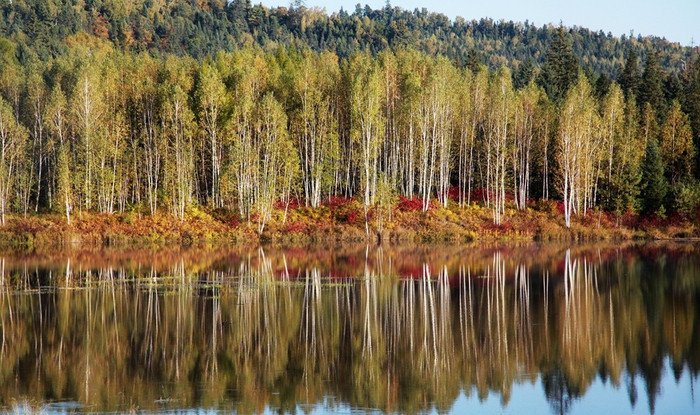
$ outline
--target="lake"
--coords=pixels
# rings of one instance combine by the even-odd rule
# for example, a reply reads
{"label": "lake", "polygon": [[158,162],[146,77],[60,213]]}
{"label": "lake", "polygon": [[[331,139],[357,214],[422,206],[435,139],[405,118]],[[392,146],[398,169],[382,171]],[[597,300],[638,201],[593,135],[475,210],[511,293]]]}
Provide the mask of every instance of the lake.
{"label": "lake", "polygon": [[700,413],[696,385],[700,371],[700,244],[687,242],[646,243],[567,245],[548,243],[483,243],[462,246],[376,247],[339,245],[328,248],[276,247],[227,247],[214,250],[68,250],[61,252],[0,254],[0,411],[99,412],[198,410],[249,413],[324,413],[328,412],[457,413]]}

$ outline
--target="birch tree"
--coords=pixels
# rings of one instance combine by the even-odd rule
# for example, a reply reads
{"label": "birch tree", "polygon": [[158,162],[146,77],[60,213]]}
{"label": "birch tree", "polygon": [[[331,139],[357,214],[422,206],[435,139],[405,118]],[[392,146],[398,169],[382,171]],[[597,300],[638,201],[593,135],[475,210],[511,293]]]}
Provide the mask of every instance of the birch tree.
{"label": "birch tree", "polygon": [[216,68],[208,63],[203,63],[199,75],[199,85],[196,92],[197,99],[199,103],[199,112],[200,124],[209,144],[210,167],[209,184],[209,196],[210,204],[214,207],[221,207],[222,203],[219,185],[221,170],[221,164],[223,148],[221,138],[223,110],[226,96],[225,87]]}
{"label": "birch tree", "polygon": [[49,98],[45,120],[48,133],[57,150],[58,155],[56,161],[55,174],[57,175],[56,180],[56,193],[58,204],[62,209],[66,216],[67,223],[70,225],[71,221],[71,212],[73,208],[73,182],[71,172],[73,167],[71,145],[68,134],[67,115],[67,101],[59,85],[56,85],[53,89]]}
{"label": "birch tree", "polygon": [[591,203],[591,197],[594,183],[592,179],[599,154],[596,150],[600,144],[597,113],[588,82],[581,73],[576,84],[568,92],[560,111],[558,151],[561,176],[560,180],[563,198],[565,222],[566,227],[570,228],[572,214],[585,213],[584,209]]}
{"label": "birch tree", "polygon": [[139,138],[143,145],[143,165],[145,169],[146,182],[145,184],[147,200],[150,214],[154,215],[158,209],[158,194],[161,186],[162,168],[164,162],[166,147],[165,137],[160,120],[162,110],[160,106],[160,90],[158,86],[158,68],[155,61],[144,57],[145,61],[141,62],[132,75],[135,92],[134,108],[139,114]]}
{"label": "birch tree", "polygon": [[481,70],[473,75],[473,79],[471,85],[469,101],[470,101],[469,110],[467,116],[467,125],[464,161],[465,165],[464,170],[464,179],[465,183],[463,186],[466,193],[466,203],[471,204],[471,197],[475,164],[475,159],[478,146],[477,140],[480,133],[483,135],[485,130],[486,110],[487,103],[486,98],[488,90],[488,76],[487,71]]}
{"label": "birch tree", "polygon": [[185,215],[186,208],[192,203],[195,185],[194,115],[188,104],[188,97],[191,90],[193,81],[186,67],[170,59],[166,64],[166,75],[168,82],[163,88],[162,94],[164,102],[162,109],[162,130],[167,142],[166,166],[165,170],[171,211],[182,221]]}
{"label": "birch tree", "polygon": [[397,103],[395,110],[398,114],[398,137],[400,149],[402,184],[402,191],[407,197],[412,198],[418,185],[416,174],[418,170],[417,163],[418,107],[422,99],[421,90],[423,81],[421,57],[415,50],[403,50],[397,53],[397,60],[400,95],[401,99]]}
{"label": "birch tree", "polygon": [[336,56],[326,53],[319,55],[306,53],[301,58],[300,67],[294,81],[294,93],[299,101],[299,108],[294,115],[293,129],[300,159],[305,204],[317,208],[321,202],[322,188],[331,186],[333,165],[337,162],[338,157],[337,108],[332,99],[333,85],[339,81],[339,72]]}
{"label": "birch tree", "polygon": [[44,177],[45,158],[47,157],[44,140],[44,121],[46,94],[45,86],[38,68],[32,68],[27,77],[27,96],[31,108],[32,124],[31,134],[33,142],[33,150],[31,155],[32,173],[36,172],[36,193],[34,211],[37,212],[39,207],[39,202],[41,198],[42,181]]}
{"label": "birch tree", "polygon": [[26,129],[17,122],[11,107],[4,99],[0,98],[0,224],[5,225],[6,221],[5,217],[10,205],[12,192],[15,178],[15,172],[20,155],[22,143],[27,140],[28,133]]}
{"label": "birch tree", "polygon": [[506,164],[509,154],[509,144],[511,140],[512,131],[510,130],[513,113],[513,93],[510,73],[506,68],[502,68],[494,74],[489,84],[488,98],[486,137],[485,143],[487,183],[487,205],[491,207],[494,224],[500,225],[502,221],[502,216],[505,212],[505,202]]}
{"label": "birch tree", "polygon": [[530,193],[531,157],[535,135],[540,133],[537,128],[538,105],[541,98],[544,94],[534,83],[530,83],[524,88],[517,92],[516,103],[516,107],[514,111],[514,136],[512,154],[514,200],[517,208],[521,210],[525,209]]}
{"label": "birch tree", "polygon": [[641,165],[645,155],[646,144],[639,132],[639,117],[634,99],[629,99],[624,107],[624,117],[620,135],[616,137],[619,141],[614,145],[613,166],[609,192],[611,196],[609,208],[621,213],[625,208],[637,208],[637,201],[640,191],[640,185],[642,174]]}
{"label": "birch tree", "polygon": [[291,150],[292,146],[289,140],[287,128],[287,118],[283,108],[271,93],[267,93],[262,99],[257,111],[256,141],[254,146],[257,175],[254,207],[257,214],[257,223],[258,233],[262,235],[266,223],[270,220],[275,203],[280,195],[283,181],[281,175],[287,172],[284,166],[286,159],[283,152]]}
{"label": "birch tree", "polygon": [[[457,114],[456,103],[456,92],[454,87],[459,79],[456,69],[446,58],[438,57],[436,63],[433,76],[431,80],[431,112],[433,120],[433,139],[437,148],[437,167],[436,176],[437,187],[436,191],[438,199],[446,208],[449,196],[452,163],[452,140],[454,133],[454,120]],[[424,202],[424,209],[428,206]]]}
{"label": "birch tree", "polygon": [[688,116],[682,112],[679,102],[674,99],[665,121],[661,129],[660,140],[660,152],[664,163],[667,167],[666,172],[671,184],[675,184],[684,181],[691,177],[692,167],[695,155],[695,150],[693,145],[692,132],[689,121]]}
{"label": "birch tree", "polygon": [[[124,159],[125,144],[129,128],[127,124],[126,105],[126,96],[122,91],[126,90],[125,72],[116,68],[124,64],[120,61],[111,61],[105,68],[101,83],[102,101],[106,112],[110,116],[105,116],[98,130],[94,148],[96,169],[95,174],[95,185],[97,197],[97,208],[102,213],[114,213],[118,189],[127,185],[123,180],[125,176],[123,167]],[[154,143],[144,143],[144,147],[155,147]],[[146,153],[157,150],[150,148],[145,148]],[[138,186],[138,182],[133,184]],[[146,170],[149,170],[148,164]]]}
{"label": "birch tree", "polygon": [[235,99],[233,109],[231,160],[230,170],[236,189],[235,194],[240,215],[248,220],[253,212],[256,199],[258,173],[255,128],[255,116],[256,106],[266,87],[267,73],[267,64],[264,59],[259,53],[247,49],[239,52],[235,57],[234,70],[236,81],[234,89]]}
{"label": "birch tree", "polygon": [[613,84],[608,92],[603,98],[601,105],[601,131],[605,150],[606,172],[606,190],[605,199],[608,206],[613,205],[614,193],[616,189],[613,183],[613,178],[614,162],[618,159],[617,155],[622,152],[625,122],[624,124],[625,113],[624,100],[623,94],[621,89],[617,84]]}
{"label": "birch tree", "polygon": [[[361,185],[364,195],[365,217],[367,217],[367,208],[374,203],[376,191],[379,149],[384,133],[384,118],[381,111],[382,94],[381,73],[376,63],[367,53],[353,57],[350,63],[351,89],[352,136],[354,142],[360,147],[361,171]],[[366,220],[366,231],[369,231]]]}
{"label": "birch tree", "polygon": [[468,68],[466,68],[460,75],[457,88],[458,92],[457,115],[455,123],[459,139],[457,161],[456,165],[457,169],[457,177],[458,199],[460,207],[464,207],[465,202],[470,199],[471,188],[470,190],[475,135],[472,135],[471,121],[472,107],[473,103],[471,99],[472,75]]}
{"label": "birch tree", "polygon": [[400,119],[399,103],[401,99],[399,73],[399,68],[396,55],[390,50],[383,50],[376,59],[378,59],[382,74],[383,92],[383,101],[382,105],[385,122],[385,131],[381,151],[381,169],[384,173],[384,184],[389,186],[392,190],[397,188],[402,185],[403,178],[403,174],[401,154]]}
{"label": "birch tree", "polygon": [[95,146],[104,113],[104,107],[101,96],[98,91],[97,82],[98,75],[93,65],[88,64],[79,75],[77,81],[74,92],[71,106],[73,118],[72,129],[77,135],[78,139],[79,157],[75,167],[80,167],[76,172],[81,179],[80,194],[81,201],[80,206],[89,211],[93,206],[94,171],[96,167]]}

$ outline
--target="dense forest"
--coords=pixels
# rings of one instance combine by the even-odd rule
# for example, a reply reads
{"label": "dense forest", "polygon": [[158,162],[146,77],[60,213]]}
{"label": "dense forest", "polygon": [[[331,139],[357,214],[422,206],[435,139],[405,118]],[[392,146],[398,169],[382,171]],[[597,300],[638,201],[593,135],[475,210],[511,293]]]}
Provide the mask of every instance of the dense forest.
{"label": "dense forest", "polygon": [[[333,52],[343,60],[358,52],[367,51],[376,54],[387,49],[410,46],[433,56],[439,54],[447,57],[460,66],[484,63],[491,69],[544,63],[549,43],[558,31],[553,25],[538,27],[529,22],[496,21],[486,18],[468,21],[462,18],[452,21],[442,14],[432,13],[425,9],[412,11],[390,6],[375,10],[358,4],[353,12],[341,10],[328,15],[325,10],[303,7],[304,2],[295,2],[289,7],[270,8],[260,5],[253,6],[250,0],[13,0],[0,0],[0,35],[12,39],[18,46],[18,57],[22,63],[37,57],[43,60],[70,52],[67,38],[83,31],[109,41],[118,49],[134,52],[147,51],[160,55],[171,54],[201,58],[222,51],[231,52],[243,46],[258,45],[267,52],[273,52],[280,46]],[[693,50],[657,37],[627,36],[618,37],[575,26],[567,30],[574,53],[586,71],[615,76],[624,65],[624,54],[633,48],[643,57],[652,50],[658,51],[660,64],[668,72],[676,75],[682,72]]]}
{"label": "dense forest", "polygon": [[499,224],[507,206],[523,210],[534,200],[561,200],[567,228],[575,216],[599,207],[615,213],[636,212],[664,217],[669,211],[694,220],[700,200],[698,149],[700,141],[700,60],[693,50],[656,38],[618,38],[582,29],[499,22],[450,20],[438,14],[389,7],[328,14],[303,7],[269,9],[242,1],[43,1],[0,1],[0,208],[4,224],[6,212],[64,212],[68,222],[76,211],[156,213],[167,210],[183,220],[189,207],[197,205],[234,211],[263,230],[273,211],[301,203],[312,208],[335,196],[359,199],[366,208],[391,205],[395,196],[418,201],[424,211],[435,205],[483,203],[491,209],[494,224]]}

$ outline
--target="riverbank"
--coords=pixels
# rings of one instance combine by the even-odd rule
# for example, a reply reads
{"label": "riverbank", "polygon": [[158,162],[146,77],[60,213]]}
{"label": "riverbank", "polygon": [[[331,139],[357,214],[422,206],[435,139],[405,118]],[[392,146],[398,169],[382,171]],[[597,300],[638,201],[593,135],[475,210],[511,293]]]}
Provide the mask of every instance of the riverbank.
{"label": "riverbank", "polygon": [[632,214],[618,215],[607,212],[590,210],[586,215],[575,216],[570,230],[565,227],[559,202],[541,201],[522,210],[508,207],[500,225],[493,225],[490,209],[476,204],[462,207],[451,201],[447,208],[432,205],[427,212],[421,211],[419,201],[401,198],[391,209],[369,209],[366,214],[362,205],[354,199],[334,198],[317,208],[292,205],[286,210],[281,206],[276,209],[260,235],[258,217],[243,222],[235,212],[190,207],[182,220],[170,214],[142,215],[133,212],[110,214],[83,213],[74,215],[70,225],[62,214],[8,215],[5,227],[0,227],[0,249],[28,249],[72,245],[95,246],[202,246],[226,243],[248,243],[305,244],[339,242],[391,243],[464,242],[479,240],[611,240],[690,238],[700,237],[698,221],[685,220],[677,215],[662,218],[656,216],[644,217]]}

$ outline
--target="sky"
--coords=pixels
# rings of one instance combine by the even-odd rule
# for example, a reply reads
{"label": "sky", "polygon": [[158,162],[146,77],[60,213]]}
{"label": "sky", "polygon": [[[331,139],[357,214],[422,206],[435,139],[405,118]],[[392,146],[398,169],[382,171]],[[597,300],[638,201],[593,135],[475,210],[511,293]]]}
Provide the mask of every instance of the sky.
{"label": "sky", "polygon": [[[610,32],[615,36],[635,34],[659,36],[686,46],[700,44],[700,0],[464,0],[442,1],[408,0],[392,0],[391,5],[410,10],[424,7],[433,12],[443,13],[452,19],[461,16],[468,20],[490,17],[495,20],[528,21],[538,26],[550,23],[557,25],[561,22],[566,26],[580,26],[596,31]],[[325,9],[329,14],[340,10],[341,6],[348,12],[353,12],[358,0],[305,0],[304,4],[308,7],[318,6]],[[253,0],[253,4],[261,3],[268,6],[288,6],[293,2],[288,0]],[[359,1],[363,5],[368,4],[374,9],[383,7],[387,1],[377,0]]]}

